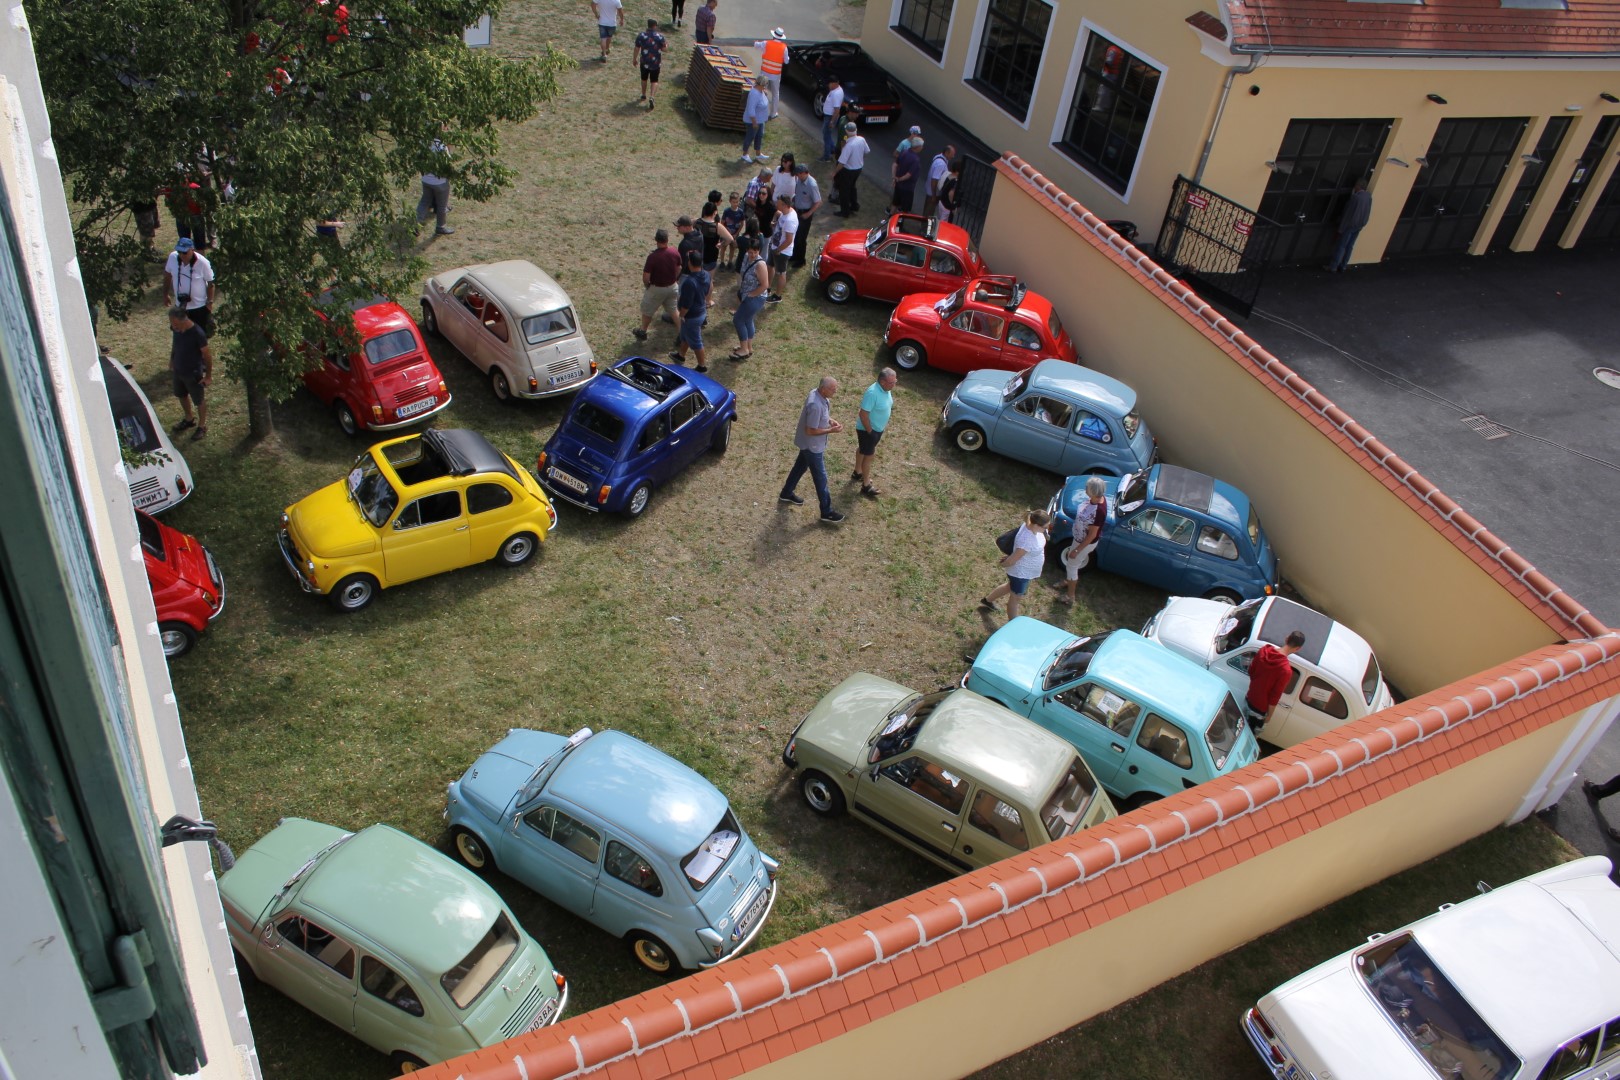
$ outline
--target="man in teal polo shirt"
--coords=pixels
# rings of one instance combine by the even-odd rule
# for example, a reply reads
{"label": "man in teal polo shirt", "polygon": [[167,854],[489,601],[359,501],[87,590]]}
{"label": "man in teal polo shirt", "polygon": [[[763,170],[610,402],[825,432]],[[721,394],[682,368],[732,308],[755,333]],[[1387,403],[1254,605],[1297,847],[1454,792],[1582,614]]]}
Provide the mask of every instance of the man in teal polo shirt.
{"label": "man in teal polo shirt", "polygon": [[856,426],[857,450],[851,481],[861,483],[861,494],[871,498],[877,498],[882,492],[870,481],[870,472],[877,445],[888,425],[893,405],[893,390],[897,382],[897,373],[891,368],[885,367],[876,382],[867,389],[862,397]]}

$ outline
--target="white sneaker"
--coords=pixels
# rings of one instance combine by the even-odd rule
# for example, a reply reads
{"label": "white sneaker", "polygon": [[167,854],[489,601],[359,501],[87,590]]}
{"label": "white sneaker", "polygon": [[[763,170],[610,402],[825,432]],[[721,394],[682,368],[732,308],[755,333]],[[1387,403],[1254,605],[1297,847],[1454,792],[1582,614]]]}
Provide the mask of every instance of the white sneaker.
{"label": "white sneaker", "polygon": [[760,153],[754,158],[755,162],[763,164],[765,163],[769,163],[772,159],[770,155],[764,153]]}
{"label": "white sneaker", "polygon": [[754,160],[748,155],[744,154],[737,160],[741,163],[750,163]]}

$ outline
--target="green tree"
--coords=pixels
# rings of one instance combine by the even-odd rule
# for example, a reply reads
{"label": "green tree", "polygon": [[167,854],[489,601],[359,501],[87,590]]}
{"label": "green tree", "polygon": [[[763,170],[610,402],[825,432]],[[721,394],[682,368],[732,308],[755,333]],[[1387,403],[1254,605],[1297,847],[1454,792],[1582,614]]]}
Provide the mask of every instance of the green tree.
{"label": "green tree", "polygon": [[[512,173],[500,162],[498,124],[526,119],[558,92],[558,74],[573,62],[549,47],[541,55],[513,60],[463,45],[462,29],[499,5],[491,0],[261,0],[24,0],[52,121],[54,144],[76,208],[75,236],[86,293],[111,318],[126,319],[154,270],[131,224],[132,207],[170,190],[169,211],[193,198],[218,240],[210,253],[222,297],[216,351],[247,392],[252,437],[271,434],[270,402],[290,394],[306,361],[303,350],[268,345],[319,339],[322,329],[308,298],[333,285],[342,300],[374,293],[408,297],[423,269],[414,253],[416,177],[425,170],[449,178],[455,200],[485,201],[509,184]],[[328,215],[348,222],[335,243],[314,234],[314,225]],[[347,304],[327,308],[348,322]]]}

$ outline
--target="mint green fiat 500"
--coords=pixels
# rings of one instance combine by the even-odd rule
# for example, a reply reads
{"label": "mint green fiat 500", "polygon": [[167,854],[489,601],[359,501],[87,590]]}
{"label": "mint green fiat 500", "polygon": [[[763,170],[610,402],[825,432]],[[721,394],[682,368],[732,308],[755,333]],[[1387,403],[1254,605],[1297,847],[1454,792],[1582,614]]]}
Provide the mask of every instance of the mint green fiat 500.
{"label": "mint green fiat 500", "polygon": [[558,1020],[568,997],[565,980],[492,889],[442,853],[384,824],[353,833],[305,819],[284,819],[219,878],[219,889],[241,979],[257,978],[386,1055],[404,1072],[484,1047]]}

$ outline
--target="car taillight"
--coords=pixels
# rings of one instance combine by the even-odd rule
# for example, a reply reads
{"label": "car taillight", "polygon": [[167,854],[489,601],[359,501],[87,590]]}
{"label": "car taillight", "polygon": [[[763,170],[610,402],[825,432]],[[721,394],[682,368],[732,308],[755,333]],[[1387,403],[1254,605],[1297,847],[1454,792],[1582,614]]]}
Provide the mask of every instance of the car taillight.
{"label": "car taillight", "polygon": [[204,590],[200,590],[211,610],[218,610],[220,606],[220,602],[218,596],[214,593]]}
{"label": "car taillight", "polygon": [[546,451],[541,451],[537,460],[537,471],[543,473],[544,471],[548,455]]}
{"label": "car taillight", "polygon": [[597,373],[598,369],[597,362],[593,359],[590,363],[590,371],[593,375]]}
{"label": "car taillight", "polygon": [[438,384],[438,389],[439,393],[443,394],[448,392],[446,383],[441,379]]}
{"label": "car taillight", "polygon": [[178,494],[182,496],[186,495],[189,489],[185,479],[180,476],[176,476],[176,485]]}
{"label": "car taillight", "polygon": [[602,485],[599,490],[597,500],[599,504],[605,504],[609,496],[611,489],[611,485]]}
{"label": "car taillight", "polygon": [[563,974],[554,970],[553,975],[554,983],[560,992],[566,988],[566,979]]}
{"label": "car taillight", "polygon": [[529,390],[533,393],[538,391],[538,382],[536,378],[531,376],[528,381]]}

